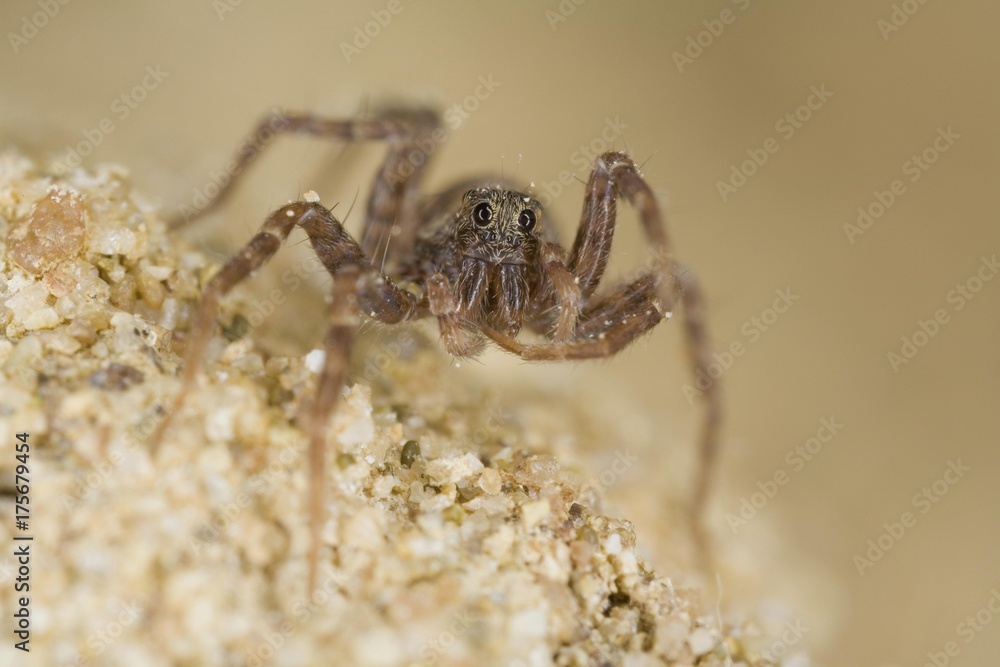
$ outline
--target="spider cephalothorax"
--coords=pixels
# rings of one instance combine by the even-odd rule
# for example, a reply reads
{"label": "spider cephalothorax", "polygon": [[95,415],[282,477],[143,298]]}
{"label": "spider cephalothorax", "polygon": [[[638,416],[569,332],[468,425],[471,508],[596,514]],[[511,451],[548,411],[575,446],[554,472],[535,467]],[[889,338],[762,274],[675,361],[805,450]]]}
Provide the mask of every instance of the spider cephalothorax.
{"label": "spider cephalothorax", "polygon": [[[535,199],[506,185],[503,178],[466,178],[421,204],[419,188],[432,149],[444,134],[436,115],[424,110],[385,113],[372,119],[337,121],[306,114],[282,114],[280,130],[353,140],[374,139],[389,142],[389,152],[372,187],[359,244],[313,194],[273,211],[250,242],[223,266],[206,287],[188,343],[180,393],[153,440],[158,441],[193,386],[215,327],[221,298],[273,256],[293,229],[301,226],[333,281],[323,362],[309,419],[310,513],[309,585],[314,584],[320,551],[327,427],[346,382],[352,347],[359,326],[365,318],[386,324],[435,317],[445,349],[456,357],[474,356],[489,340],[504,350],[533,361],[602,358],[615,354],[664,320],[679,301],[684,306],[685,332],[696,374],[713,377],[698,288],[690,271],[681,269],[673,260],[657,199],[629,155],[611,151],[598,157],[585,187],[583,212],[574,243],[567,252],[542,225],[542,208]],[[602,295],[597,290],[606,269],[616,223],[618,198],[635,206],[651,250],[645,269]],[[719,421],[718,383],[714,382],[703,392],[708,403],[692,512],[695,528],[706,498]],[[244,151],[238,155],[232,173],[242,173],[258,151]],[[200,214],[218,206],[238,179],[233,178]],[[517,337],[523,328],[533,332],[535,342],[523,342]],[[271,116],[260,127],[275,126]]]}
{"label": "spider cephalothorax", "polygon": [[461,209],[456,216],[454,230],[455,249],[453,275],[449,276],[456,289],[460,316],[471,322],[496,329],[514,337],[520,330],[526,305],[537,284],[534,268],[538,263],[540,246],[539,225],[542,216],[540,203],[525,194],[500,188],[481,188],[466,192]]}

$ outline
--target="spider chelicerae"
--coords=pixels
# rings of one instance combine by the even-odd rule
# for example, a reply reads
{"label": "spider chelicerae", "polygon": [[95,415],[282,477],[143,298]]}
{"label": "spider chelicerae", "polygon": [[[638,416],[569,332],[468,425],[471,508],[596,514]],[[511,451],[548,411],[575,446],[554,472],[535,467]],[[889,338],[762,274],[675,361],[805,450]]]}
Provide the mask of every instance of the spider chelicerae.
{"label": "spider chelicerae", "polygon": [[[597,158],[586,186],[581,222],[570,251],[560,246],[536,199],[498,177],[466,178],[425,199],[419,188],[432,153],[444,135],[438,114],[428,110],[391,110],[366,119],[332,120],[310,114],[278,113],[263,120],[254,136],[261,136],[266,129],[348,140],[380,140],[388,143],[388,153],[376,177],[365,211],[360,243],[352,238],[333,214],[312,195],[281,207],[268,216],[257,234],[217,272],[207,284],[188,339],[179,393],[153,441],[159,440],[193,386],[215,328],[221,298],[270,259],[295,227],[303,228],[318,258],[333,278],[323,362],[308,424],[310,499],[309,591],[315,582],[324,516],[324,434],[341,396],[357,331],[365,319],[390,324],[436,317],[445,349],[455,358],[477,356],[489,342],[528,361],[575,360],[612,356],[670,316],[679,301],[682,307],[685,335],[694,371],[708,377],[711,360],[702,299],[692,273],[673,260],[666,228],[656,197],[628,154],[609,151]],[[596,292],[608,264],[620,197],[636,208],[652,252],[649,264],[633,278],[600,295]],[[704,545],[700,524],[715,456],[720,414],[718,383],[713,381],[703,393],[707,400],[691,512],[697,543]],[[246,144],[231,164],[230,173],[241,173],[260,151]],[[230,194],[237,179],[233,177],[197,215],[206,214]],[[538,340],[523,343],[517,336],[526,327]]]}

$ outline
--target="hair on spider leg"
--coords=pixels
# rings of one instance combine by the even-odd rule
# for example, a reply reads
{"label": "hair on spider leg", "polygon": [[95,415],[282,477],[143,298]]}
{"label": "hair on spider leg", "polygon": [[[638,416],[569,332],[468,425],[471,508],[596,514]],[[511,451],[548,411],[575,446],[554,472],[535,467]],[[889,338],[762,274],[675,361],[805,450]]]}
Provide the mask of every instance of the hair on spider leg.
{"label": "hair on spider leg", "polygon": [[[389,248],[392,238],[392,234],[391,229],[384,233],[386,238],[385,245],[382,251],[382,258],[379,264],[379,271],[384,272],[385,268],[385,264],[388,256]],[[375,257],[372,258],[374,266]],[[380,233],[381,238],[382,233]]]}
{"label": "hair on spider leg", "polygon": [[639,164],[638,164],[637,168],[641,171],[648,162],[660,151],[654,150],[648,157]]}
{"label": "hair on spider leg", "polygon": [[[300,226],[331,279],[327,289],[328,330],[323,344],[324,360],[307,423],[309,446],[307,585],[313,588],[322,550],[326,480],[324,451],[328,421],[337,410],[359,332],[379,321],[385,326],[434,317],[450,365],[477,358],[488,341],[527,362],[603,359],[619,353],[650,332],[679,303],[694,374],[703,370],[710,357],[702,298],[692,272],[673,261],[665,222],[655,195],[628,154],[609,151],[597,157],[585,186],[583,211],[572,246],[561,247],[540,202],[527,191],[507,185],[502,158],[500,177],[467,177],[442,190],[442,194],[418,205],[422,176],[432,155],[420,150],[443,130],[439,115],[420,108],[389,110],[359,119],[335,120],[309,114],[283,113],[280,131],[351,140],[385,141],[387,153],[373,183],[358,242],[332,212],[313,197],[283,205],[268,216],[253,237],[208,282],[191,331],[175,405],[161,424],[179,411],[192,388],[214,330],[221,299],[270,260],[295,228]],[[598,290],[606,275],[621,200],[637,209],[637,218],[653,251],[651,263],[611,290]],[[721,412],[719,391],[714,386],[703,395],[706,400],[690,525],[698,546],[708,549],[702,526],[706,490],[713,471]],[[240,157],[241,174],[256,155]],[[536,335],[530,343],[518,338],[524,330]],[[418,165],[410,156],[423,155]]]}

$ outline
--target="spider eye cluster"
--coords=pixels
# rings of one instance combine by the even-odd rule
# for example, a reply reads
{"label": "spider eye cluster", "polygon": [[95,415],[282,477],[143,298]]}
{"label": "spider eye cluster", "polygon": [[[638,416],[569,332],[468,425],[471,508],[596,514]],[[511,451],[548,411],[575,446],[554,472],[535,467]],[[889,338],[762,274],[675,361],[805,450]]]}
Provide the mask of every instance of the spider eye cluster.
{"label": "spider eye cluster", "polygon": [[[474,221],[477,225],[484,226],[488,224],[493,220],[494,214],[493,210],[489,203],[483,202],[474,207],[472,216]],[[525,209],[521,211],[517,220],[518,224],[523,231],[531,231],[535,226],[537,221],[535,212],[529,209]]]}
{"label": "spider eye cluster", "polygon": [[[510,191],[498,191],[485,189],[469,190],[465,195],[465,204],[471,208],[467,209],[467,218],[474,226],[482,230],[480,234],[490,232],[483,239],[491,238],[496,239],[500,233],[507,234],[511,232],[526,234],[537,228],[541,214],[538,204],[526,195]],[[498,226],[497,230],[491,231],[494,226]]]}

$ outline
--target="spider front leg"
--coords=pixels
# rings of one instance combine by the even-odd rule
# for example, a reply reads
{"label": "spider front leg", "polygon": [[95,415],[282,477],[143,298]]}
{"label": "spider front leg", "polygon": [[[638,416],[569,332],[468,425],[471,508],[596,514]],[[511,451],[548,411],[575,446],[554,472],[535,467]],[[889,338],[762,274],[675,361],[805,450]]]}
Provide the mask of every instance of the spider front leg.
{"label": "spider front leg", "polygon": [[[667,230],[655,196],[631,159],[623,153],[609,151],[599,158],[588,182],[581,223],[566,267],[578,282],[584,300],[593,295],[607,267],[616,224],[617,198],[624,197],[636,209],[652,251],[649,272],[613,296],[586,307],[575,332],[575,342],[568,347],[554,346],[552,354],[598,353],[602,347],[593,339],[611,339],[604,349],[615,351],[671,314],[677,301],[681,302],[686,344],[693,373],[708,375],[711,356],[702,295],[692,272],[673,261]],[[718,381],[713,381],[703,394],[706,404],[699,442],[699,460],[691,506],[692,528],[699,551],[708,563],[709,552],[703,527],[705,506],[715,465],[722,411],[721,392]],[[543,354],[539,349],[526,353]]]}

